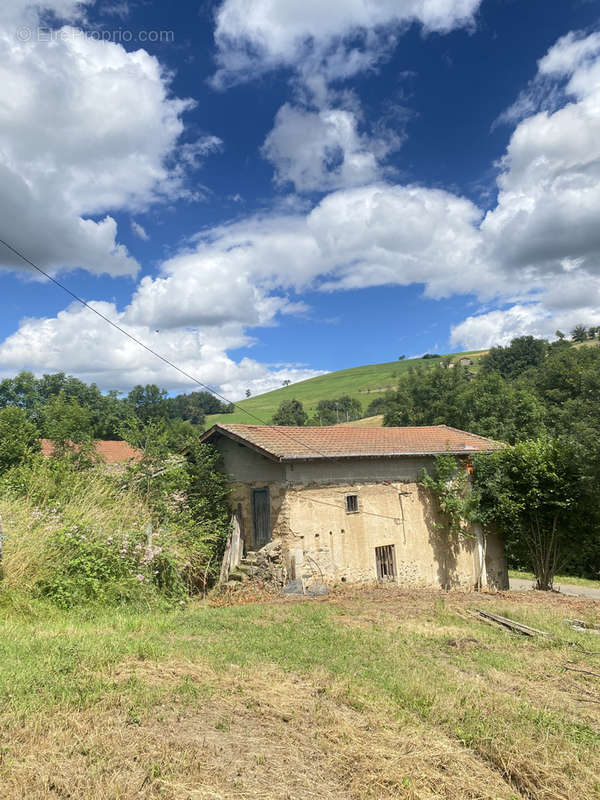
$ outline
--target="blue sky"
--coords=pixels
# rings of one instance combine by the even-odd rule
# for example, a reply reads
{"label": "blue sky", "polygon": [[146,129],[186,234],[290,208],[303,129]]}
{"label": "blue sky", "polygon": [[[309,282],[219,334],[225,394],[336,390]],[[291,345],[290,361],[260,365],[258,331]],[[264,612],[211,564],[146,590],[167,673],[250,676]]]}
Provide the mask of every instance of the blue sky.
{"label": "blue sky", "polygon": [[[249,386],[254,393],[325,371],[419,354],[486,347],[526,332],[548,337],[579,322],[600,325],[600,44],[598,4],[581,0],[548,3],[536,0],[349,0],[325,4],[311,0],[229,0],[180,4],[49,0],[42,10],[24,0],[8,0],[0,15],[0,235],[132,333],[199,378],[237,400]],[[155,382],[174,392],[191,386],[46,283],[36,279],[0,246],[3,311],[0,323],[0,373],[65,371],[125,392],[137,382]]]}

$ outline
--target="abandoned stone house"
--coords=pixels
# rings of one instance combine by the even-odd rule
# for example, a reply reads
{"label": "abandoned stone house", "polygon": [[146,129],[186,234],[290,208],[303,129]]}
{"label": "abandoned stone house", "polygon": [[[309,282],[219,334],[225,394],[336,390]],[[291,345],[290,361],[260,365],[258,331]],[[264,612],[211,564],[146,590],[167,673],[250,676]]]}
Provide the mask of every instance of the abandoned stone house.
{"label": "abandoned stone house", "polygon": [[439,517],[436,503],[419,480],[425,468],[432,470],[436,454],[451,453],[468,469],[470,453],[491,451],[501,445],[488,439],[445,426],[393,428],[329,427],[279,427],[218,423],[203,434],[203,441],[213,443],[222,453],[225,469],[230,477],[232,510],[238,515],[246,551],[256,551],[273,540],[280,540],[288,577],[325,582],[393,581],[424,586],[507,588],[508,578],[503,544],[498,534],[482,531],[477,525],[466,529],[463,536],[452,535]]}

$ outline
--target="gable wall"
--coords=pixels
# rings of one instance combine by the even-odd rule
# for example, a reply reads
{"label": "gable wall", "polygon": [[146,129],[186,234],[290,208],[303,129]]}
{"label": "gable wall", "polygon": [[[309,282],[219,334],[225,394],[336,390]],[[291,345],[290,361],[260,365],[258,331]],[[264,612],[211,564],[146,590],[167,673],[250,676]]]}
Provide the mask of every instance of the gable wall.
{"label": "gable wall", "polygon": [[226,437],[221,436],[215,441],[215,445],[223,455],[225,470],[232,477],[232,481],[238,483],[263,482],[285,482],[285,466],[266,458],[254,450],[238,443]]}

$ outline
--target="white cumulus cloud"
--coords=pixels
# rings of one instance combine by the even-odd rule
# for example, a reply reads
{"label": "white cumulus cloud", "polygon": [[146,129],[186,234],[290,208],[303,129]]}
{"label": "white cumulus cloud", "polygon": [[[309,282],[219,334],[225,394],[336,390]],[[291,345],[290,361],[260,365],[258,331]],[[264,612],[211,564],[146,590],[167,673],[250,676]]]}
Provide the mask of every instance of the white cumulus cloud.
{"label": "white cumulus cloud", "polygon": [[578,324],[593,325],[600,325],[600,307],[596,305],[582,305],[577,308],[556,310],[541,303],[516,304],[508,308],[470,316],[451,329],[451,344],[457,348],[474,349],[482,349],[497,345],[507,345],[514,337],[527,335],[554,340],[557,329],[567,334]]}
{"label": "white cumulus cloud", "polygon": [[340,108],[315,111],[285,104],[277,113],[273,130],[267,136],[262,151],[264,156],[274,165],[276,182],[283,185],[290,182],[298,192],[324,191],[351,186],[368,184],[381,179],[385,171],[379,164],[390,152],[400,146],[403,137],[387,131],[379,135],[371,136],[359,132],[359,119],[354,111]]}
{"label": "white cumulus cloud", "polygon": [[481,0],[332,0],[326,3],[310,0],[224,0],[216,15],[215,41],[218,49],[218,70],[214,83],[222,86],[249,78],[273,68],[289,67],[301,74],[303,82],[317,93],[321,93],[325,83],[337,79],[348,78],[374,66],[395,43],[398,31],[411,24],[419,24],[424,30],[444,33],[456,28],[472,26]]}
{"label": "white cumulus cloud", "polygon": [[[64,25],[51,41],[20,41],[19,32],[25,24],[34,28],[48,12],[75,22],[85,11],[85,5],[65,0],[46,0],[42,3],[4,3],[0,12],[0,83],[4,92],[0,109],[0,228],[6,239],[40,265],[55,270],[82,267],[92,272],[113,275],[135,274],[139,266],[119,241],[116,221],[111,214],[116,210],[141,210],[162,199],[186,195],[185,170],[190,160],[214,151],[220,141],[208,136],[193,149],[179,150],[179,139],[183,131],[182,114],[193,105],[192,101],[172,96],[169,77],[156,59],[141,49],[130,53],[118,44],[86,37],[75,25]],[[0,252],[1,266],[22,267],[20,261],[4,250]]]}
{"label": "white cumulus cloud", "polygon": [[[128,391],[136,384],[155,383],[173,390],[192,391],[199,385],[188,379],[110,326],[88,309],[75,304],[51,318],[22,320],[20,329],[0,344],[0,361],[4,375],[26,368],[38,374],[66,371],[88,382],[96,382],[101,388]],[[247,357],[236,362],[227,355],[227,349],[248,345],[249,341],[238,324],[225,324],[217,328],[198,328],[191,330],[157,331],[147,325],[135,325],[111,303],[92,302],[93,307],[198,380],[232,400],[243,398],[246,387],[255,393],[279,387],[284,380],[299,381],[321,373],[312,369],[291,365],[267,366]]]}
{"label": "white cumulus cloud", "polygon": [[[301,206],[255,215],[199,233],[183,250],[161,265],[158,275],[141,280],[129,305],[121,311],[109,310],[120,322],[160,345],[159,349],[205,380],[237,392],[246,384],[252,389],[285,379],[281,370],[245,359],[236,365],[227,352],[250,343],[248,331],[277,323],[281,315],[304,310],[295,297],[306,290],[334,291],[380,285],[422,285],[427,296],[439,299],[459,294],[471,295],[487,303],[487,310],[471,315],[451,331],[453,344],[476,348],[507,341],[522,333],[551,336],[557,328],[568,331],[575,323],[600,324],[600,144],[600,51],[593,40],[574,36],[560,40],[539,63],[545,79],[551,76],[565,94],[560,107],[531,114],[517,123],[499,168],[497,204],[485,214],[473,202],[452,192],[420,186],[377,182],[334,189],[310,209]],[[1,363],[22,366],[33,359],[45,369],[93,370],[118,386],[151,379],[159,383],[164,369],[97,333],[85,346],[93,356],[102,346],[105,356],[91,360],[74,349],[75,331],[82,318],[71,308],[52,320],[27,320],[0,348]],[[309,143],[316,148],[295,165],[284,156],[293,147],[285,138],[271,137],[269,152],[283,180],[291,180],[298,188],[316,187],[331,176],[340,181],[344,155],[359,150],[363,140],[353,117],[339,118],[332,134],[321,111],[305,111],[301,121],[317,131]],[[339,148],[337,161],[326,162],[329,143]],[[286,129],[285,116],[278,132]],[[288,106],[291,117],[298,110]]]}

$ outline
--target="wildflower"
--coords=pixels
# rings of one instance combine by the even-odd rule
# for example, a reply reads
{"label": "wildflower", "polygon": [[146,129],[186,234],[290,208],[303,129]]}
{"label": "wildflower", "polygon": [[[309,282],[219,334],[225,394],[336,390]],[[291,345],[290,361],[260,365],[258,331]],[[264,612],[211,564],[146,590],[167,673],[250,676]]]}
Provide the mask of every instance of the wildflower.
{"label": "wildflower", "polygon": [[144,580],[144,576],[142,574],[138,573],[136,576],[137,580],[141,582],[145,581]]}

